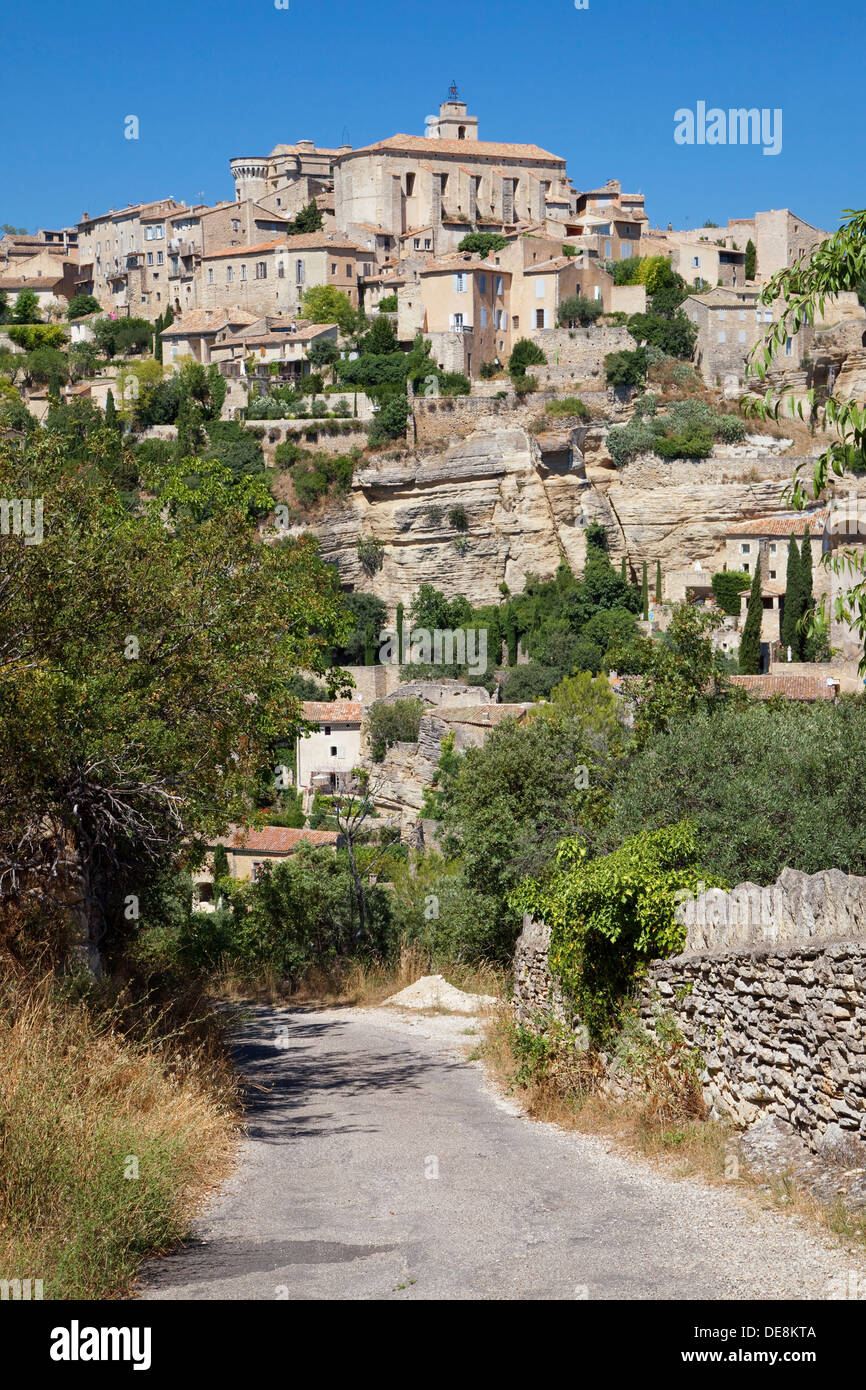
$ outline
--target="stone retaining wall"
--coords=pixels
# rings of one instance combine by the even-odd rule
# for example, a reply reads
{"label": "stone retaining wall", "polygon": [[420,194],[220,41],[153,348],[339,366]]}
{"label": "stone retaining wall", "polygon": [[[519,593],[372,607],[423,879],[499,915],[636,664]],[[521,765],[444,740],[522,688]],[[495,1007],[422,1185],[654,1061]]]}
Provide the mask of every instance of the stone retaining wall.
{"label": "stone retaining wall", "polygon": [[[744,883],[727,894],[712,891],[682,905],[690,949],[678,956],[652,962],[638,999],[642,1022],[652,1033],[661,1012],[674,1018],[687,1044],[699,1050],[704,1062],[702,1081],[705,1098],[715,1113],[728,1116],[742,1127],[771,1116],[790,1124],[813,1151],[829,1143],[866,1141],[866,880],[833,870],[810,876],[786,869],[770,889]],[[565,1018],[566,1010],[548,965],[549,930],[525,917],[515,956],[515,1012],[520,1021],[531,1026],[540,1013]]]}

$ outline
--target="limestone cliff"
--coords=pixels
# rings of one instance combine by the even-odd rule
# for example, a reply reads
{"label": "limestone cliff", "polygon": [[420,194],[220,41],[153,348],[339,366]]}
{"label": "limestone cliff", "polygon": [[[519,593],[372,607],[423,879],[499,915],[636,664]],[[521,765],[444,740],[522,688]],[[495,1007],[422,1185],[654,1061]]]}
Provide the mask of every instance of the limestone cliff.
{"label": "limestone cliff", "polygon": [[[665,569],[712,564],[719,554],[726,530],[736,521],[773,515],[784,509],[782,494],[797,461],[782,441],[754,439],[742,446],[718,447],[709,459],[666,461],[654,455],[642,456],[617,471],[606,456],[604,426],[535,434],[491,416],[464,438],[454,439],[446,446],[387,452],[366,460],[356,473],[349,497],[331,503],[314,524],[325,558],[337,563],[343,582],[380,595],[392,610],[428,581],[449,595],[464,593],[477,603],[498,601],[501,581],[519,593],[527,571],[549,577],[563,556],[577,572],[584,566],[586,525],[596,520],[606,527],[613,560],[626,553],[632,564],[660,559]],[[363,570],[356,551],[359,536],[379,538],[384,547],[382,568],[372,576]],[[456,530],[450,515],[456,506],[464,510],[467,530]]]}

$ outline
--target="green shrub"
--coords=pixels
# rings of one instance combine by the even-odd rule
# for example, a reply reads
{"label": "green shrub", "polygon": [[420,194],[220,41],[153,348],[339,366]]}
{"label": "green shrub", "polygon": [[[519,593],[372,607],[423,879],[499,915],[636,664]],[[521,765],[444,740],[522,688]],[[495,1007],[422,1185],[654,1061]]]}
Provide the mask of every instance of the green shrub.
{"label": "green shrub", "polygon": [[654,446],[655,451],[664,458],[673,459],[696,459],[708,457],[712,451],[714,440],[712,433],[706,428],[696,427],[686,432],[672,435],[657,440]]}
{"label": "green shrub", "polygon": [[382,568],[384,560],[384,544],[376,537],[359,537],[356,546],[356,553],[361,564],[366,573],[371,576]]}
{"label": "green shrub", "polygon": [[508,369],[510,374],[515,378],[525,376],[527,367],[533,365],[542,365],[547,363],[546,355],[538,345],[531,339],[521,338],[515,345],[509,358]]}
{"label": "green shrub", "polygon": [[548,402],[545,407],[546,415],[553,417],[574,417],[585,420],[590,418],[590,411],[583,401],[577,397],[568,397]]}
{"label": "green shrub", "polygon": [[419,699],[398,699],[391,701],[378,701],[371,706],[368,718],[368,734],[373,762],[381,762],[384,758],[387,748],[398,742],[418,742],[421,716],[425,713],[425,705]]}
{"label": "green shrub", "polygon": [[460,532],[466,532],[469,527],[468,517],[465,507],[461,504],[456,504],[449,509],[448,517],[452,528]]}
{"label": "green shrub", "polygon": [[398,310],[398,296],[396,292],[385,296],[380,301],[377,307],[379,313],[396,313]]}
{"label": "green shrub", "polygon": [[714,595],[719,606],[725,613],[734,616],[739,616],[741,612],[740,594],[751,586],[751,575],[741,571],[725,571],[714,573],[711,581]]}
{"label": "green shrub", "polygon": [[635,386],[643,384],[646,378],[647,366],[647,354],[645,349],[639,347],[633,351],[623,350],[606,355],[604,361],[607,384],[614,386]]}

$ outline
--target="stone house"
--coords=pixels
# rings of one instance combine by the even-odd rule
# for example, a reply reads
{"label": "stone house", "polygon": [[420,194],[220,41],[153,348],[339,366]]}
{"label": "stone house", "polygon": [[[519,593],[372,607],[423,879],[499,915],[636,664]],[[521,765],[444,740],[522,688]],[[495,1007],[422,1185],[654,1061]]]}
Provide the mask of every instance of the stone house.
{"label": "stone house", "polygon": [[267,319],[235,331],[228,327],[220,331],[213,345],[211,360],[220,364],[220,369],[225,376],[247,376],[246,361],[253,356],[263,368],[278,364],[280,379],[297,379],[311,373],[308,352],[313,343],[324,341],[337,342],[338,329],[336,324],[296,324],[290,319]]}
{"label": "stone house", "polygon": [[304,810],[308,811],[316,792],[329,794],[342,789],[349,780],[352,770],[361,764],[361,735],[362,707],[359,701],[337,700],[333,701],[308,701],[303,704],[303,718],[316,726],[313,730],[299,737],[296,746],[296,784],[303,797]]}
{"label": "stone house", "polygon": [[[145,203],[135,204],[95,217],[86,212],[78,224],[79,266],[76,282],[77,292],[93,294],[104,310],[155,319],[168,305],[167,283],[160,282],[161,301],[152,300],[157,282],[147,272],[161,270],[165,263],[165,220],[167,215],[183,206],[172,197]],[[162,262],[157,263],[157,253],[162,254]],[[148,263],[146,251],[154,258]]]}
{"label": "stone house", "polygon": [[237,202],[254,199],[271,211],[292,217],[311,201],[332,188],[335,162],[352,147],[319,148],[311,140],[305,139],[292,144],[277,144],[268,156],[231,158],[230,169],[235,185]]}
{"label": "stone house", "polygon": [[[695,292],[687,297],[682,306],[684,314],[696,325],[698,332],[693,359],[706,384],[733,389],[743,385],[746,379],[747,359],[754,344],[763,338],[774,318],[773,308],[758,303],[759,290],[751,285],[735,289],[718,287],[702,293]],[[792,366],[799,365],[802,355],[802,333],[788,340],[778,359]]]}
{"label": "stone house", "polygon": [[353,307],[359,306],[359,279],[372,273],[375,263],[374,252],[331,234],[321,232],[269,241],[253,246],[231,246],[203,253],[201,297],[203,307],[211,309],[241,307],[257,314],[299,314],[304,291],[312,286],[331,285],[346,295]]}
{"label": "stone house", "polygon": [[218,334],[227,332],[234,334],[256,322],[256,316],[243,310],[212,310],[203,309],[190,312],[177,320],[159,334],[163,347],[163,362],[168,367],[179,360],[189,358],[206,365],[212,360],[211,354]]}
{"label": "stone house", "polygon": [[334,184],[337,225],[343,230],[356,223],[370,223],[400,238],[414,228],[417,236],[433,241],[428,249],[438,256],[454,249],[469,229],[500,230],[540,221],[546,213],[546,197],[566,180],[566,161],[536,146],[480,141],[477,118],[469,115],[465,103],[454,94],[441,105],[438,117],[429,124],[427,136],[395,135],[372,145],[343,153],[334,164]]}
{"label": "stone house", "polygon": [[206,861],[193,875],[195,903],[199,910],[210,911],[214,909],[214,871],[213,854],[218,845],[226,850],[230,877],[242,881],[255,882],[263,868],[284,862],[294,854],[302,844],[337,849],[341,839],[337,832],[296,828],[266,826],[259,830],[238,828],[226,836],[215,837],[209,845]]}

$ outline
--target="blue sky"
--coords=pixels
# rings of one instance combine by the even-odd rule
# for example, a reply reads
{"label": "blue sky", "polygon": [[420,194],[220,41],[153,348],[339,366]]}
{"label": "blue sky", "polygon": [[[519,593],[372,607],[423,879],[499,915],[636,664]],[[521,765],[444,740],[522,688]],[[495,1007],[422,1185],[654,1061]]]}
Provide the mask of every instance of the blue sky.
{"label": "blue sky", "polygon": [[[693,0],[589,0],[589,9],[577,11],[573,0],[502,0],[490,5],[473,0],[289,0],[289,9],[277,9],[274,0],[153,0],[145,7],[43,0],[36,12],[23,6],[6,9],[2,45],[4,99],[0,113],[0,221],[33,228],[75,223],[82,214],[167,195],[190,202],[234,196],[227,161],[307,137],[324,146],[365,144],[398,132],[424,134],[424,117],[436,110],[453,78],[479,120],[481,139],[536,143],[565,157],[575,185],[590,188],[612,177],[645,194],[652,223],[685,227],[787,205],[812,223],[832,230],[843,208],[866,205],[866,122],[863,111],[863,59],[866,19],[864,0],[839,0],[832,6],[797,0],[729,0],[721,6],[695,5]],[[678,146],[673,141],[674,111],[700,102],[719,107],[782,108],[782,153],[767,157],[758,146]],[[124,140],[124,117],[139,116],[140,139]]]}

